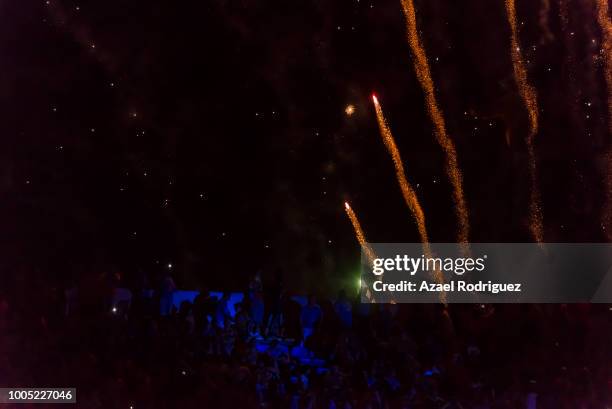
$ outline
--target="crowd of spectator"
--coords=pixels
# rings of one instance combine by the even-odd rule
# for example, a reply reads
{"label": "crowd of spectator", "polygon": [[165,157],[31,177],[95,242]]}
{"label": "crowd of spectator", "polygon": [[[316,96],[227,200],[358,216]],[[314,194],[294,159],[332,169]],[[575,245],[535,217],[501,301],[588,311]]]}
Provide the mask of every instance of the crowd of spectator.
{"label": "crowd of spectator", "polygon": [[203,288],[193,301],[173,306],[172,295],[177,286],[169,275],[153,286],[146,279],[126,291],[120,274],[67,283],[58,288],[30,282],[16,283],[12,290],[0,292],[0,386],[77,387],[77,406],[90,409],[137,408],[225,408],[358,409],[415,408],[534,409],[606,409],[612,404],[612,309],[607,305],[472,305],[452,305],[362,304],[358,296],[341,291],[332,299],[311,294],[299,299],[285,289],[279,272],[266,287],[258,273],[244,287],[242,302],[229,306],[230,293],[214,298]]}

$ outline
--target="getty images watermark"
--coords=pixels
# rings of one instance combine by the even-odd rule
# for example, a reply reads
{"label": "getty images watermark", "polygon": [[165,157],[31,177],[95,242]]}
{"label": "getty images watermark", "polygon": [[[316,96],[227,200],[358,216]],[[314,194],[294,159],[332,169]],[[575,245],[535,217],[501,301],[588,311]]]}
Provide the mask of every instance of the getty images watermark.
{"label": "getty images watermark", "polygon": [[386,283],[381,279],[373,281],[372,286],[374,291],[440,292],[481,292],[486,291],[496,294],[503,292],[521,292],[522,283],[493,283],[492,281],[472,283],[464,280],[451,280],[447,282],[436,280],[436,277],[443,277],[442,272],[450,272],[460,277],[467,272],[481,272],[485,270],[485,261],[488,257],[486,254],[479,258],[463,257],[454,258],[428,257],[423,256],[416,258],[405,255],[397,255],[393,258],[372,258],[372,273],[377,276],[383,275],[385,271],[393,271],[404,272],[412,276],[420,272],[430,272],[435,282],[424,280],[416,281],[402,280],[396,283]]}
{"label": "getty images watermark", "polygon": [[473,243],[469,244],[437,243],[424,247],[421,243],[369,243],[368,251],[362,251],[362,302],[429,303],[443,301],[450,303],[576,303],[589,302],[612,303],[612,244],[556,243],[545,244],[523,243]]}

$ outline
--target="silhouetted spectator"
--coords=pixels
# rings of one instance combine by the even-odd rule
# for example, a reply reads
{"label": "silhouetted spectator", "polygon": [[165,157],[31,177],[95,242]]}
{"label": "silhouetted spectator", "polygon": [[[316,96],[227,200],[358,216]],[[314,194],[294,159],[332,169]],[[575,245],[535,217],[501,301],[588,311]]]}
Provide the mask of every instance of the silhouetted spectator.
{"label": "silhouetted spectator", "polygon": [[163,277],[161,285],[160,298],[160,315],[165,316],[169,315],[172,311],[173,305],[173,295],[176,290],[176,286],[173,279],[169,273]]}
{"label": "silhouetted spectator", "polygon": [[312,335],[319,324],[321,320],[322,316],[322,312],[320,306],[317,304],[315,295],[309,295],[308,299],[308,303],[302,308],[301,316],[301,320],[302,332],[303,340],[305,341]]}
{"label": "silhouetted spectator", "polygon": [[334,309],[336,313],[338,319],[341,325],[345,329],[350,329],[352,326],[352,307],[351,303],[347,299],[345,290],[341,290],[338,295],[338,299],[336,301],[334,305]]}

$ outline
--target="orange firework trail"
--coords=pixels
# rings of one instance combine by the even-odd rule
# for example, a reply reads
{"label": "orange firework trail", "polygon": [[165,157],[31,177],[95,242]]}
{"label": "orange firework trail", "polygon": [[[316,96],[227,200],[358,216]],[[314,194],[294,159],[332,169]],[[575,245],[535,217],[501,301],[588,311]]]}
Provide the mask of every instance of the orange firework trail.
{"label": "orange firework trail", "polygon": [[[367,242],[363,231],[360,223],[356,215],[352,209],[348,202],[344,202],[345,210],[352,224],[357,239],[368,260],[368,263],[373,264],[373,260],[377,257]],[[362,281],[362,284],[365,288],[365,296],[372,302],[374,302],[372,295],[366,283]]]}
{"label": "orange firework trail", "polygon": [[445,153],[446,159],[446,171],[453,188],[453,197],[458,220],[458,242],[467,244],[469,237],[469,220],[467,207],[465,202],[462,184],[462,175],[458,165],[456,150],[454,144],[447,134],[443,115],[437,104],[432,77],[424,48],[418,35],[415,10],[413,0],[401,0],[407,28],[407,34],[408,42],[412,52],[415,71],[424,93],[426,105],[431,119],[434,125],[434,135]]}
{"label": "orange firework trail", "polygon": [[359,221],[356,215],[350,206],[348,202],[345,202],[345,210],[353,226],[357,240],[361,246],[370,262],[376,257],[373,251],[367,242]]}
{"label": "orange firework trail", "polygon": [[[367,242],[359,220],[354,212],[348,202],[344,202],[345,210],[351,222],[354,229],[356,238],[364,251],[370,265],[372,265],[377,256]],[[375,301],[369,288],[363,280],[361,285],[366,288],[364,293],[366,297],[370,302],[374,303]],[[440,302],[446,304],[446,292],[440,292]],[[444,282],[440,272],[436,270],[435,277],[438,282]],[[390,302],[395,303],[395,299],[391,299]],[[379,278],[382,279],[382,274]]]}
{"label": "orange firework trail", "polygon": [[424,213],[413,188],[407,180],[404,169],[401,157],[392,134],[385,119],[382,109],[376,96],[374,94],[372,97],[374,104],[381,136],[386,147],[393,160],[396,173],[397,180],[400,186],[402,194],[407,205],[414,216],[421,239],[422,243],[428,247],[429,240],[426,228]]}
{"label": "orange firework trail", "polygon": [[[392,158],[395,167],[396,175],[403,197],[413,216],[416,222],[423,248],[423,251],[426,257],[431,257],[431,251],[426,226],[424,213],[414,190],[406,178],[404,167],[400,154],[390,129],[387,123],[377,97],[374,94],[372,97],[375,107],[380,134],[387,149]],[[436,270],[434,273],[435,280],[440,283],[444,282],[441,272]]]}
{"label": "orange firework trail", "polygon": [[[608,11],[608,4],[607,0],[596,0],[597,12],[597,19],[601,29],[602,37],[602,43],[601,52],[604,62],[603,68],[604,70],[604,75],[608,90],[608,129],[612,134],[612,25]],[[608,150],[606,158],[608,164],[607,187],[607,196],[606,205],[603,214],[603,224],[608,240],[612,240],[612,233],[610,230],[612,227],[612,150]]]}
{"label": "orange firework trail", "polygon": [[604,62],[604,72],[608,90],[608,124],[610,132],[612,133],[612,23],[608,11],[608,0],[597,0],[597,19],[601,28],[602,36],[602,45],[601,52]]}
{"label": "orange firework trail", "polygon": [[511,54],[513,65],[514,77],[521,97],[528,113],[529,121],[529,131],[527,139],[527,147],[529,162],[531,193],[529,211],[530,230],[535,241],[539,243],[543,243],[543,228],[540,201],[539,192],[537,188],[537,172],[533,140],[538,131],[538,114],[537,95],[534,87],[529,84],[528,80],[527,71],[523,60],[518,38],[518,31],[516,21],[516,13],[514,0],[505,0],[505,4],[509,23],[511,28]]}

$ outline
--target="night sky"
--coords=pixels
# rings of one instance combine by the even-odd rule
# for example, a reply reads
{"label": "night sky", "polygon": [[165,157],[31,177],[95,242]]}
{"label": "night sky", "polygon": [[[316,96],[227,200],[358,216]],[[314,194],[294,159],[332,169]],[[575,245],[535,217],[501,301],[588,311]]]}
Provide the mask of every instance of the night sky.
{"label": "night sky", "polygon": [[[179,287],[240,288],[253,271],[284,269],[289,287],[301,291],[355,285],[359,264],[359,249],[342,203],[349,200],[371,242],[417,242],[419,237],[395,179],[393,165],[380,137],[370,96],[376,91],[401,151],[408,178],[415,188],[425,212],[432,242],[455,242],[456,223],[449,181],[444,170],[444,154],[432,135],[432,126],[413,67],[399,0],[220,0],[179,2],[151,0],[26,0],[0,2],[0,181],[1,269],[6,273],[35,274],[60,279],[115,270],[159,274],[170,267]],[[530,242],[527,225],[529,180],[526,150],[527,115],[513,78],[509,28],[502,0],[415,0],[418,23],[449,134],[456,144],[470,216],[472,242]],[[546,0],[516,0],[520,37],[531,81],[539,94],[540,130],[535,140],[546,240],[552,242],[600,242],[606,239],[601,223],[607,170],[604,154],[609,148],[607,89],[604,79],[601,31],[597,23],[594,0],[550,0],[550,11],[543,12]]]}

